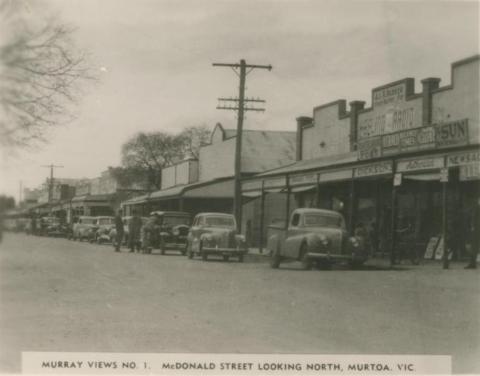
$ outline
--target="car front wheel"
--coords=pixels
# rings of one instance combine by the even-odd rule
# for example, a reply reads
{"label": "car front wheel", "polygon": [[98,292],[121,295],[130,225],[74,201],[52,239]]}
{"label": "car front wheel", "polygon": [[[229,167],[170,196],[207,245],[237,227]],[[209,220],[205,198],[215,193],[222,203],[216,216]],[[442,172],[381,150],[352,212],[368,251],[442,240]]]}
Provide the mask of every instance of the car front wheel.
{"label": "car front wheel", "polygon": [[312,263],[310,259],[308,258],[307,253],[308,253],[307,246],[306,244],[302,244],[300,251],[300,259],[303,271],[304,270],[310,270],[312,267]]}
{"label": "car front wheel", "polygon": [[278,250],[276,251],[271,251],[271,255],[270,264],[271,268],[275,269],[279,268],[281,261],[281,257],[278,251]]}

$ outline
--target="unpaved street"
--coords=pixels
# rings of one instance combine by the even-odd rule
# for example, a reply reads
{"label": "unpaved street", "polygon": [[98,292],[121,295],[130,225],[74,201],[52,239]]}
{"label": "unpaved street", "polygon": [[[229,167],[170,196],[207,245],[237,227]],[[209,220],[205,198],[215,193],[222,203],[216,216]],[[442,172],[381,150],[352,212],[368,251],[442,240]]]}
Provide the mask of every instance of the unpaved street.
{"label": "unpaved street", "polygon": [[247,259],[245,263],[190,260],[178,255],[167,256],[114,253],[111,246],[74,242],[67,240],[7,234],[0,248],[1,349],[0,370],[4,372],[20,372],[20,351],[186,352],[238,352],[448,354],[453,355],[454,372],[480,372],[479,271],[464,270],[459,263],[445,272],[437,265],[426,265],[394,271],[369,268],[357,271],[335,268],[330,271],[300,271],[296,264],[285,265],[278,270],[272,270],[264,263]]}

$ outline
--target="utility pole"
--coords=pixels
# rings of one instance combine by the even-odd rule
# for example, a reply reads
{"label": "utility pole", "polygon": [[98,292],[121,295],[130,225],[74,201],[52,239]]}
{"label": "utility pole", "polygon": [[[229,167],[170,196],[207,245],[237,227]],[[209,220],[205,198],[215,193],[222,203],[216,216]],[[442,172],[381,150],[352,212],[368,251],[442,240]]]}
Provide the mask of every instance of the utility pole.
{"label": "utility pole", "polygon": [[65,166],[59,165],[49,164],[51,165],[44,165],[40,167],[50,168],[50,178],[49,185],[48,202],[51,202],[53,197],[53,182],[54,176],[53,171],[54,173],[54,168],[62,168]]}
{"label": "utility pole", "polygon": [[[265,111],[265,108],[255,108],[254,103],[265,103],[265,100],[257,99],[251,99],[245,98],[245,88],[246,76],[254,69],[272,69],[272,65],[261,65],[247,64],[245,60],[241,58],[240,63],[213,63],[212,66],[227,67],[231,67],[239,77],[239,94],[238,98],[217,98],[222,103],[217,106],[217,109],[233,110],[237,110],[237,125],[236,140],[235,159],[234,198],[233,213],[236,219],[239,233],[241,232],[242,222],[242,207],[241,184],[241,158],[244,112],[247,111]],[[248,107],[248,103],[252,103],[252,107]]]}

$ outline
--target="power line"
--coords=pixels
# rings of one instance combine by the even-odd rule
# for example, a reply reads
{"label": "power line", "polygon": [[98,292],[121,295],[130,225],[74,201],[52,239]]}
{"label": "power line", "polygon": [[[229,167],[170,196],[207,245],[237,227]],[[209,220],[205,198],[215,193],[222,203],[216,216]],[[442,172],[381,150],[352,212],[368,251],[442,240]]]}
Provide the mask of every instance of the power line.
{"label": "power line", "polygon": [[50,168],[50,176],[49,187],[48,198],[48,202],[51,202],[53,198],[53,190],[54,172],[54,168],[62,168],[65,166],[61,165],[57,165],[51,164],[49,165],[43,165],[40,167]]}
{"label": "power line", "polygon": [[[233,211],[236,219],[239,232],[241,231],[242,223],[241,168],[241,160],[242,140],[243,128],[244,112],[249,111],[264,112],[265,108],[254,107],[254,103],[266,103],[266,101],[258,98],[245,98],[245,85],[246,77],[253,69],[263,69],[272,70],[272,65],[267,65],[247,64],[244,59],[240,59],[240,63],[214,63],[211,65],[218,67],[230,67],[239,77],[239,94],[238,98],[217,98],[222,103],[217,106],[217,109],[228,110],[233,110],[237,111],[237,129],[236,138],[235,161],[234,198],[234,206]],[[245,103],[252,103],[250,107]]]}

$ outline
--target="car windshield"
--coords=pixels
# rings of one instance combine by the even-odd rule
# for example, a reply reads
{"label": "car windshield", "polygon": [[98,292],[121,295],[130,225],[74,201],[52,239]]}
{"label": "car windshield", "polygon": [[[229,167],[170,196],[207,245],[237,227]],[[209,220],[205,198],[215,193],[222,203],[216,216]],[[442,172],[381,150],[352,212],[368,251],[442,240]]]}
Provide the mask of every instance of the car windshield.
{"label": "car windshield", "polygon": [[113,218],[99,218],[98,221],[98,225],[106,225],[113,224]]}
{"label": "car windshield", "polygon": [[207,226],[218,227],[223,227],[234,228],[235,226],[235,222],[233,218],[231,217],[223,216],[213,217],[215,216],[210,216],[205,218],[205,223]]}
{"label": "car windshield", "polygon": [[337,228],[344,227],[344,219],[340,216],[320,214],[306,214],[304,218],[304,222],[305,226],[320,227],[326,227]]}
{"label": "car windshield", "polygon": [[165,216],[163,219],[163,224],[165,225],[172,226],[183,225],[187,225],[187,227],[190,223],[190,221],[189,217],[179,216]]}

